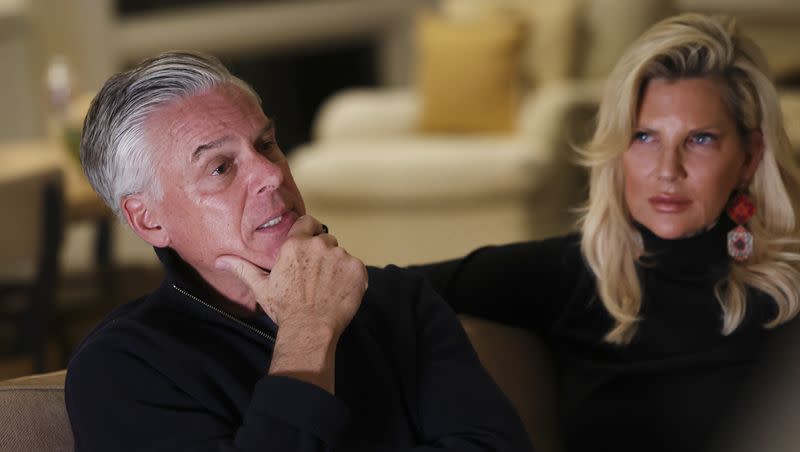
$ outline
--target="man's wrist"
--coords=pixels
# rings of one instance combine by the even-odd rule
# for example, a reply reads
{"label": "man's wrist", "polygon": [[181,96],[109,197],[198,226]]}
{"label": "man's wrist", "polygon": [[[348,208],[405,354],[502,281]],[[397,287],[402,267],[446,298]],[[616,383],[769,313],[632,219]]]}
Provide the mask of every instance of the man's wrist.
{"label": "man's wrist", "polygon": [[279,327],[272,359],[268,373],[272,375],[293,377],[316,385],[333,393],[333,382],[336,346],[339,335],[330,327],[325,325],[309,323],[286,323]]}

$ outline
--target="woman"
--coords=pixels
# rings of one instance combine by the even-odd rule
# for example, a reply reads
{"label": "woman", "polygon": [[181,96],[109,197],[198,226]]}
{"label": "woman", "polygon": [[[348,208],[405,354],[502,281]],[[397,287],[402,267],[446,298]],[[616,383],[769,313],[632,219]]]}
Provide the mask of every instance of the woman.
{"label": "woman", "polygon": [[800,182],[783,126],[775,88],[769,79],[763,56],[730,19],[689,14],[666,19],[649,30],[633,44],[611,73],[600,109],[597,130],[582,156],[590,172],[590,191],[578,234],[537,242],[480,249],[460,260],[422,267],[436,288],[459,311],[534,330],[551,345],[560,380],[559,405],[563,440],[568,450],[701,450],[728,425],[726,418],[745,390],[763,346],[777,327],[793,319],[800,308],[800,242],[797,219]]}

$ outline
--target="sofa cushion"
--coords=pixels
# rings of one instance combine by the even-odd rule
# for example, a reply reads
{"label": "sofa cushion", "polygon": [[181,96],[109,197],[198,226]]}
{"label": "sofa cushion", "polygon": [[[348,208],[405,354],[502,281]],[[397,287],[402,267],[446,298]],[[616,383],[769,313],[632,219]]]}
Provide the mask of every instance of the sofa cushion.
{"label": "sofa cushion", "polygon": [[3,445],[2,450],[13,451],[74,451],[74,443],[64,401],[64,385],[66,370],[56,372],[31,376],[0,382],[0,435]]}
{"label": "sofa cushion", "polygon": [[417,21],[417,83],[422,102],[421,130],[425,132],[484,133],[490,132],[509,133],[513,128],[520,92],[520,55],[521,31],[514,19],[508,15],[494,14],[465,18],[452,18],[430,14],[422,14]]}

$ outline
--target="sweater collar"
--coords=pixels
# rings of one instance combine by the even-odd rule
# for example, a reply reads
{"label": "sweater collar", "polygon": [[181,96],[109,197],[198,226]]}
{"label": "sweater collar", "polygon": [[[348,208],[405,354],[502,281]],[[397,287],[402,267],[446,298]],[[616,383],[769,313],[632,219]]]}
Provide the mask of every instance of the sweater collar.
{"label": "sweater collar", "polygon": [[187,263],[172,249],[167,247],[161,248],[155,247],[155,252],[164,267],[167,280],[181,288],[201,298],[212,298],[216,300],[222,297],[213,287],[204,280],[196,270]]}
{"label": "sweater collar", "polygon": [[[272,336],[272,340],[274,344],[274,336],[278,330],[277,324],[266,314],[260,309],[255,314],[245,313],[241,310],[237,309],[235,304],[216,290],[190,265],[184,261],[172,248],[155,248],[156,255],[164,266],[165,276],[165,283],[160,290],[174,291],[177,287],[176,293],[188,294],[190,298],[198,298],[201,303],[193,303],[194,307],[203,304],[213,305],[216,309],[223,311],[229,316],[238,319],[233,321],[249,325],[250,329],[245,331],[252,335],[256,329],[259,335],[255,338],[264,336],[263,332],[269,332]],[[205,308],[198,307],[199,310],[218,320],[222,318],[214,314]]]}
{"label": "sweater collar", "polygon": [[712,228],[690,237],[678,239],[664,239],[659,237],[642,225],[637,224],[637,228],[641,234],[645,253],[640,259],[640,263],[646,267],[653,267],[678,277],[706,276],[710,274],[717,274],[721,275],[727,272],[730,263],[730,259],[727,252],[727,233],[737,225],[726,215],[722,215]]}
{"label": "sweater collar", "polygon": [[273,332],[277,330],[277,326],[261,309],[254,315],[245,315],[237,314],[229,307],[233,302],[222,295],[200,276],[198,272],[181,258],[176,251],[170,248],[155,248],[155,252],[165,269],[166,282],[204,301],[258,328],[265,329]]}

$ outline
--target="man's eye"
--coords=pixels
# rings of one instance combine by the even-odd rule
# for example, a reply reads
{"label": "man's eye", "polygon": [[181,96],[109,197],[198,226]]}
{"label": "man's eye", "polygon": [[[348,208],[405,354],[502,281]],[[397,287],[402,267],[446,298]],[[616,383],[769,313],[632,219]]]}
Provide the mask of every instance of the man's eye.
{"label": "man's eye", "polygon": [[215,168],[212,172],[211,174],[215,176],[223,175],[224,174],[228,171],[229,166],[227,163],[223,163]]}
{"label": "man's eye", "polygon": [[275,142],[271,140],[267,141],[265,141],[261,143],[258,147],[259,152],[266,155],[272,152],[275,146]]}

